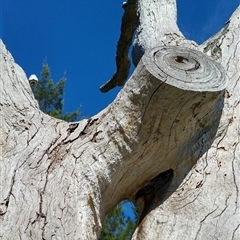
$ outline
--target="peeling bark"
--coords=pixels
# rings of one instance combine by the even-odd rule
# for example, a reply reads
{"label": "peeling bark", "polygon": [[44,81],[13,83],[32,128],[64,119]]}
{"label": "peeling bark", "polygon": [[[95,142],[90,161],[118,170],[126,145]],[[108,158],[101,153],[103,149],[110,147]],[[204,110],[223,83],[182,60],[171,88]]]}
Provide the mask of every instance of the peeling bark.
{"label": "peeling bark", "polygon": [[[136,230],[132,239],[238,239],[240,222],[239,215],[239,169],[240,154],[239,143],[240,129],[239,125],[240,109],[239,94],[240,90],[239,71],[239,7],[225,28],[201,46],[185,39],[176,27],[175,1],[162,1],[138,0],[139,23],[134,46],[144,52],[143,57],[136,58],[137,66],[133,74],[112,104],[92,118],[73,123],[68,123],[50,117],[41,112],[33,96],[25,73],[14,61],[11,55],[1,41],[1,100],[0,104],[1,118],[1,150],[2,154],[0,170],[1,185],[0,198],[1,239],[98,239],[104,217],[117,203],[124,199],[135,200],[144,202],[144,195],[136,195],[162,172],[173,169],[173,176],[167,187],[159,190],[149,206],[149,210]],[[166,10],[173,12],[166,23]]]}

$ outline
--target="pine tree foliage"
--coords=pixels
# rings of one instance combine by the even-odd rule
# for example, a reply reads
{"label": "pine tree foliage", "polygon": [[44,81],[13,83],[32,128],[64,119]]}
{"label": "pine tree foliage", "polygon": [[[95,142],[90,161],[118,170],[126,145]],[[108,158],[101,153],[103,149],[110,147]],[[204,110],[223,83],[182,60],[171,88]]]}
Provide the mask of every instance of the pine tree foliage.
{"label": "pine tree foliage", "polygon": [[46,62],[44,62],[43,65],[41,74],[41,78],[40,78],[37,86],[33,88],[33,92],[35,97],[39,104],[40,109],[45,113],[53,117],[64,120],[69,122],[77,120],[80,114],[80,110],[78,109],[68,114],[63,114],[63,102],[64,89],[66,81],[65,73],[64,75],[55,85],[54,82],[51,78],[50,68]]}
{"label": "pine tree foliage", "polygon": [[133,233],[135,229],[139,212],[139,208],[132,203],[131,204],[131,208],[133,212],[133,218],[130,218],[130,217],[126,215],[126,211],[125,207],[127,203],[127,201],[122,201],[105,217],[101,234],[100,239],[101,240],[130,240]]}

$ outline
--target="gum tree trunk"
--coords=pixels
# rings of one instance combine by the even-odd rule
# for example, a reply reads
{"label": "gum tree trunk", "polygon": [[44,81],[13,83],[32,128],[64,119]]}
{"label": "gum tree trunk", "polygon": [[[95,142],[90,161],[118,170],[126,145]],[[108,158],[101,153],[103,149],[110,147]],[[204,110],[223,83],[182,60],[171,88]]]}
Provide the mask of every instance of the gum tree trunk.
{"label": "gum tree trunk", "polygon": [[[69,123],[55,119],[41,112],[33,95],[24,71],[17,65],[1,41],[1,95],[0,110],[1,114],[0,209],[0,239],[98,239],[104,217],[117,203],[124,199],[135,201],[142,207],[142,215],[132,239],[239,239],[240,229],[239,195],[240,183],[240,155],[239,138],[240,134],[239,25],[239,7],[234,13],[225,27],[201,46],[185,39],[176,26],[176,6],[174,0],[137,0],[138,22],[133,51],[133,60],[137,66],[133,74],[111,105],[90,119]],[[172,174],[166,181],[166,172]]]}

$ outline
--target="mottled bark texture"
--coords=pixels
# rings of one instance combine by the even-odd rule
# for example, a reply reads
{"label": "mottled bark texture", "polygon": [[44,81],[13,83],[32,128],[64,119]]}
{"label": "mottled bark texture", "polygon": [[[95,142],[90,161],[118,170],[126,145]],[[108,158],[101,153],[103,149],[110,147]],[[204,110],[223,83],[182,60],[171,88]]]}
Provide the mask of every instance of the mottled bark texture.
{"label": "mottled bark texture", "polygon": [[[211,141],[209,137],[204,135],[210,132],[202,133],[200,142],[193,149],[193,155],[189,157],[188,161],[192,161],[193,165],[192,169],[187,170],[185,161],[179,162],[177,169],[175,171],[175,176],[164,195],[159,199],[155,199],[155,203],[152,206],[152,210],[141,223],[136,230],[133,239],[200,239],[222,239],[240,239],[240,202],[239,198],[240,178],[240,149],[239,145],[240,139],[240,62],[239,58],[240,54],[239,40],[240,32],[240,23],[239,19],[240,13],[240,8],[238,8],[221,31],[201,45],[198,49],[222,65],[227,73],[228,82],[224,96],[224,106],[219,123],[217,123],[217,131]],[[183,180],[179,182],[176,176],[178,174],[183,174]],[[208,149],[203,150],[204,145]]]}
{"label": "mottled bark texture", "polygon": [[[0,109],[1,113],[0,210],[0,239],[98,239],[104,217],[117,203],[124,199],[136,201],[145,212],[132,239],[239,239],[240,227],[239,209],[240,167],[240,152],[239,143],[240,129],[239,30],[239,7],[235,12],[225,28],[201,46],[185,39],[176,27],[176,16],[175,1],[171,0],[154,1],[146,0],[138,0],[137,10],[139,19],[134,46],[140,53],[136,69],[116,98],[107,108],[91,118],[74,123],[69,123],[52,118],[41,112],[33,95],[24,71],[15,62],[1,41],[1,96]],[[166,176],[165,171],[172,174]],[[141,58],[141,51],[145,52]]]}

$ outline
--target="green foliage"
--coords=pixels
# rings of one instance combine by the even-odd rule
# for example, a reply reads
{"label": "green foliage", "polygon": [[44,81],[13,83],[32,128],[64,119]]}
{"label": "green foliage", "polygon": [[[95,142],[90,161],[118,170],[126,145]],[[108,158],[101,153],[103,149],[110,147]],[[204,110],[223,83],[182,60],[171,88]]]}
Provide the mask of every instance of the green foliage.
{"label": "green foliage", "polygon": [[100,239],[101,240],[130,240],[133,233],[134,232],[138,214],[139,214],[139,210],[138,207],[131,203],[131,207],[133,211],[133,219],[126,215],[125,203],[126,205],[127,201],[122,201],[105,217],[101,234]]}
{"label": "green foliage", "polygon": [[40,109],[45,113],[53,117],[67,121],[76,121],[80,114],[80,110],[79,109],[69,114],[63,114],[63,102],[64,88],[66,80],[65,74],[55,85],[51,78],[50,69],[45,61],[42,68],[41,77],[36,87],[33,88],[33,93],[35,97],[39,104]]}

